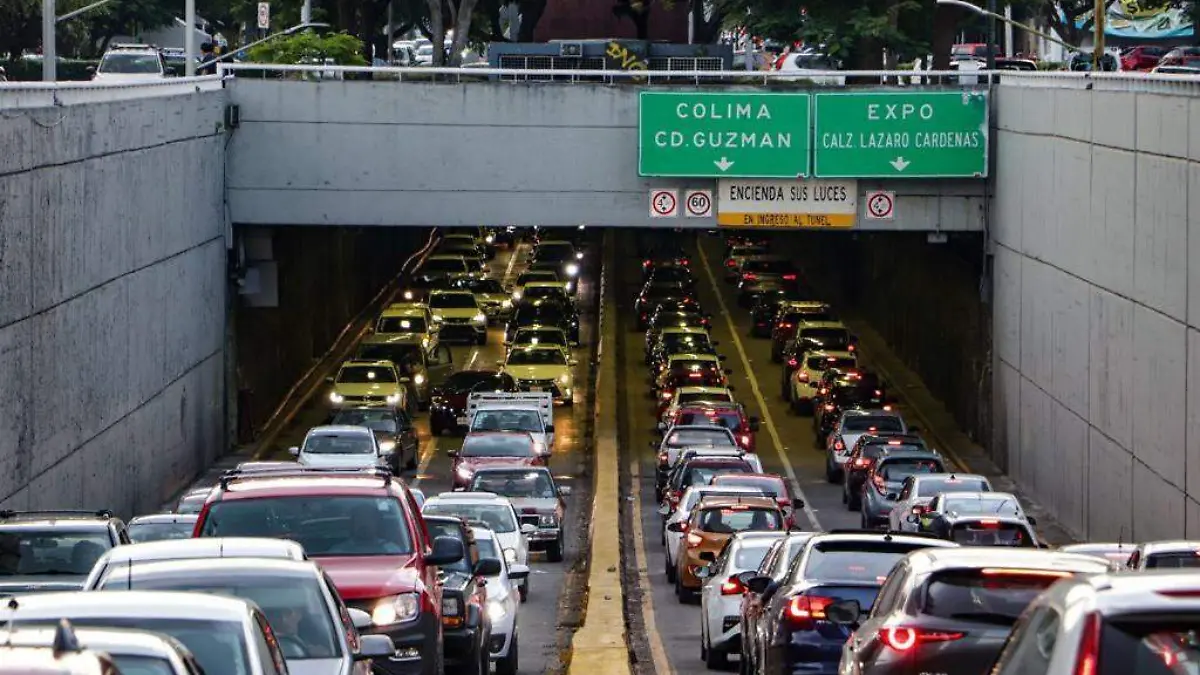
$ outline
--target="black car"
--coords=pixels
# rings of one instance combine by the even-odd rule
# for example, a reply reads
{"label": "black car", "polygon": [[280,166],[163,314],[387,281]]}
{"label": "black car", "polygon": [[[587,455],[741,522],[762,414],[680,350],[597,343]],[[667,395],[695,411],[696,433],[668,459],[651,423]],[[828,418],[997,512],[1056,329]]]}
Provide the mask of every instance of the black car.
{"label": "black car", "polygon": [[394,474],[399,474],[402,469],[412,470],[417,467],[419,448],[418,438],[411,419],[405,411],[389,406],[375,406],[371,407],[356,407],[339,409],[332,415],[329,424],[367,427],[373,432],[390,468]]}
{"label": "black car", "polygon": [[683,333],[679,332],[663,333],[646,356],[646,364],[651,370],[652,376],[657,376],[667,365],[670,356],[681,354],[717,354],[715,349],[719,342],[712,340],[706,332]]}
{"label": "black car", "polygon": [[469,275],[470,270],[464,259],[457,255],[430,255],[412,275],[412,284],[419,289],[424,289],[448,287],[454,282]]}
{"label": "black car", "polygon": [[515,309],[507,324],[505,332],[505,340],[511,342],[515,336],[518,328],[536,325],[546,325],[561,328],[567,336],[572,345],[578,345],[580,338],[580,326],[578,313],[575,307],[569,304],[551,301],[536,301],[534,302],[521,302]]}
{"label": "black car", "polygon": [[446,672],[461,672],[477,675],[489,673],[490,655],[491,623],[487,609],[487,597],[484,577],[499,574],[502,562],[493,558],[481,558],[474,536],[466,520],[452,516],[422,515],[423,519],[432,537],[452,537],[463,542],[465,554],[458,562],[441,567],[443,588],[442,603],[442,627]]}
{"label": "black car", "polygon": [[655,281],[660,282],[676,282],[694,288],[695,281],[689,268],[675,260],[670,259],[661,261],[651,261],[649,265],[643,264],[643,282]]}
{"label": "black car", "polygon": [[131,543],[125,523],[108,511],[24,511],[0,510],[0,567],[19,562],[18,566],[0,575],[0,596],[27,593],[80,590],[96,561],[111,549],[119,545]]}
{"label": "black car", "polygon": [[923,439],[916,435],[904,434],[876,433],[861,436],[851,450],[844,465],[844,472],[842,502],[852,511],[861,509],[861,492],[862,486],[875,462],[890,451],[899,452],[918,450],[929,450]]}
{"label": "black car", "polygon": [[[789,376],[799,365],[798,355],[810,350],[842,351],[857,352],[857,338],[844,328],[811,326],[799,327],[782,346],[779,360],[783,362],[785,370]],[[809,317],[807,321],[836,321],[836,315],[830,310],[826,315],[828,319]]]}
{"label": "black car", "polygon": [[442,384],[431,391],[430,419],[431,434],[439,436],[447,431],[459,431],[465,428],[467,421],[465,416],[469,394],[478,392],[483,393],[499,392],[508,393],[517,391],[516,382],[508,375],[497,370],[463,370],[450,375]]}
{"label": "black car", "polygon": [[[824,447],[825,440],[845,410],[853,408],[884,408],[886,404],[886,385],[876,374],[857,370],[837,371],[832,369],[827,371],[822,379],[822,387],[818,390],[813,402],[813,425],[820,447]],[[836,372],[836,379],[828,377]]]}
{"label": "black car", "polygon": [[1039,548],[1040,544],[1033,526],[1025,516],[1011,513],[995,513],[991,514],[973,513],[956,514],[952,513],[940,513],[930,521],[928,528],[929,533],[940,538],[952,541],[963,546],[989,546],[1031,548]]}
{"label": "black car", "polygon": [[773,328],[773,322],[780,306],[786,301],[802,300],[800,288],[792,286],[780,286],[758,294],[750,309],[751,317],[750,336],[764,338],[771,337]]}
{"label": "black car", "polygon": [[651,281],[646,283],[635,302],[635,310],[637,319],[636,326],[637,330],[644,331],[648,328],[650,318],[660,305],[672,304],[676,306],[699,306],[694,294],[687,285],[669,281],[659,282]]}

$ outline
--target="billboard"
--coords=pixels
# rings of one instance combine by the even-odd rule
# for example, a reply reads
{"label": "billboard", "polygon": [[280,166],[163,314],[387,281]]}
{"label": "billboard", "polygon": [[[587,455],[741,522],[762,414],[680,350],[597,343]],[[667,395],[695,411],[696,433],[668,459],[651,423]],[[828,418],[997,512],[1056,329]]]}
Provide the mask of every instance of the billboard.
{"label": "billboard", "polygon": [[[1190,39],[1195,31],[1188,11],[1170,0],[1112,0],[1108,3],[1105,30],[1105,36],[1139,40],[1155,40]],[[1084,30],[1091,30],[1093,12],[1088,12],[1076,18],[1077,27]]]}

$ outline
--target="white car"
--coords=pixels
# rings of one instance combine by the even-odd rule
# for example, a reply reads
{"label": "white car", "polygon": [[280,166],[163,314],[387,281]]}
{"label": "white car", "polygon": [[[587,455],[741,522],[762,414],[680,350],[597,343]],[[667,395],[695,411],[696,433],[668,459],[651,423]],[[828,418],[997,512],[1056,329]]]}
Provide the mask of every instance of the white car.
{"label": "white car", "polygon": [[738,575],[747,571],[757,570],[774,542],[784,537],[786,532],[754,532],[735,533],[713,564],[700,568],[698,576],[705,579],[700,595],[701,613],[701,657],[710,669],[725,668],[729,653],[740,651],[740,614],[742,595],[746,589]]}
{"label": "white car", "polygon": [[[91,651],[107,653],[115,662],[122,673],[153,673],[157,675],[205,675],[193,654],[178,641],[167,636],[136,630],[105,628],[81,628],[71,628],[81,648]],[[25,628],[5,632],[4,643],[6,647],[31,647],[52,648],[59,628],[46,626]]]}
{"label": "white car", "polygon": [[788,73],[788,77],[782,77],[777,79],[794,81],[809,80],[813,85],[845,87],[846,79],[845,75],[835,75],[838,69],[836,64],[829,56],[820,53],[806,52],[783,55],[776,64],[774,70]]}
{"label": "white car", "polygon": [[660,419],[664,423],[674,419],[680,407],[695,402],[735,403],[731,387],[678,387],[673,393]]}
{"label": "white car", "polygon": [[123,83],[154,81],[162,80],[168,76],[168,68],[160,51],[153,46],[142,44],[118,44],[108,47],[93,75],[93,81],[109,83]]}
{"label": "white car", "polygon": [[902,415],[895,411],[879,409],[849,409],[844,411],[827,438],[826,455],[826,477],[829,482],[835,483],[844,477],[844,466],[852,450],[860,437],[866,434],[908,434],[920,430],[907,425]]}
{"label": "white car", "polygon": [[359,468],[363,469],[388,466],[374,432],[365,427],[355,426],[330,426],[314,427],[309,431],[300,447],[293,447],[288,450],[302,466],[320,468]]}
{"label": "white car", "polygon": [[824,350],[807,351],[802,355],[803,361],[798,363],[789,380],[790,386],[790,400],[793,411],[800,413],[811,412],[813,398],[818,393],[818,385],[824,372],[830,368],[843,369],[857,367],[858,359],[856,352]]}
{"label": "white car", "polygon": [[[941,513],[954,512],[958,515],[995,513],[999,515],[1016,515],[1024,517],[1019,501],[1009,493],[993,493],[990,483],[986,477],[978,474],[954,473],[932,473],[907,476],[897,494],[898,498],[888,515],[890,531],[922,532],[922,521],[928,521]],[[937,499],[942,494],[952,494],[962,499],[951,500]],[[931,512],[930,507],[936,499],[941,509],[938,513]]]}
{"label": "white car", "polygon": [[703,486],[690,486],[685,492],[675,510],[671,512],[666,502],[659,507],[659,513],[664,517],[662,536],[662,540],[666,548],[665,561],[665,570],[668,581],[674,583],[677,566],[673,558],[685,533],[672,531],[667,527],[672,523],[686,522],[690,519],[692,510],[704,496],[737,496],[741,495],[762,496],[764,491],[756,488],[701,485]]}
{"label": "white car", "polygon": [[196,538],[139,543],[114,547],[97,560],[83,585],[83,590],[94,590],[97,584],[112,568],[125,566],[134,563],[232,557],[276,558],[290,560],[308,560],[307,555],[302,545],[290,540],[261,537],[204,537]]}
{"label": "white car", "polygon": [[[491,625],[492,640],[490,657],[496,664],[497,675],[516,675],[519,665],[518,661],[519,627],[518,620],[519,604],[515,582],[527,579],[530,571],[526,564],[508,564],[499,554],[500,544],[494,532],[488,528],[472,527],[473,532],[481,559],[496,558],[501,561],[501,569],[498,575],[487,577],[486,591],[487,595],[487,610]],[[497,637],[502,641],[499,647],[495,647]]]}
{"label": "white car", "polygon": [[[520,519],[510,499],[488,492],[446,492],[427,499],[422,508],[422,514],[455,516],[467,519],[471,523],[482,523],[490,528],[499,544],[505,563],[509,565],[528,565],[529,546],[528,537],[537,531],[534,524],[520,524]],[[527,600],[529,589],[529,578],[525,577],[519,584],[520,598],[522,602]]]}
{"label": "white car", "polygon": [[550,455],[554,446],[555,432],[553,420],[553,395],[548,392],[499,392],[489,393],[478,392],[469,394],[465,419],[468,432],[509,431],[527,432],[534,438],[536,447],[541,454]]}

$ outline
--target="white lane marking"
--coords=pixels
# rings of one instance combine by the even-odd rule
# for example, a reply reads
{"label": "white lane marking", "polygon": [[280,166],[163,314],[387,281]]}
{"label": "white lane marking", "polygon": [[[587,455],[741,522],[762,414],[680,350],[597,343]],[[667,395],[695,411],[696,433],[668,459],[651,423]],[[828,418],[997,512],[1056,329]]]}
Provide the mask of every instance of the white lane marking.
{"label": "white lane marking", "polygon": [[512,277],[513,271],[518,255],[518,251],[522,249],[525,245],[523,242],[510,249],[509,258],[502,281],[504,283],[508,283]]}
{"label": "white lane marking", "polygon": [[641,603],[642,607],[643,622],[657,675],[670,675],[674,672],[666,655],[666,651],[655,618],[653,588],[648,575],[648,567],[649,563],[645,545],[642,522],[641,503],[640,461],[635,456],[631,461],[630,468],[632,484],[638,487],[639,493],[632,501],[633,507],[632,513],[633,535],[638,563],[638,582],[643,594]]}
{"label": "white lane marking", "polygon": [[793,467],[784,450],[784,446],[775,426],[769,409],[759,387],[737,328],[725,302],[702,246],[698,246],[698,255],[715,294],[721,313],[725,319],[735,346],[739,354],[745,374],[750,384],[752,392],[759,406],[761,419],[769,434],[786,473],[792,484],[798,498],[804,501],[803,510],[814,530],[821,531],[822,529],[816,515],[800,485]]}

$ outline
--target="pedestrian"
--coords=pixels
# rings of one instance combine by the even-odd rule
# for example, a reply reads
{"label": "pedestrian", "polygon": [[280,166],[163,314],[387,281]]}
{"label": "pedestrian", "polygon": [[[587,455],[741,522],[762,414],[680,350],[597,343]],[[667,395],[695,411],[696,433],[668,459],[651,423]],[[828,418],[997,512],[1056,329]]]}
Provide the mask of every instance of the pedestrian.
{"label": "pedestrian", "polygon": [[[213,42],[204,42],[201,46],[201,56],[200,60],[202,64],[208,63],[216,58]],[[211,75],[216,74],[217,68],[215,63],[211,63],[197,69],[197,75]]]}

